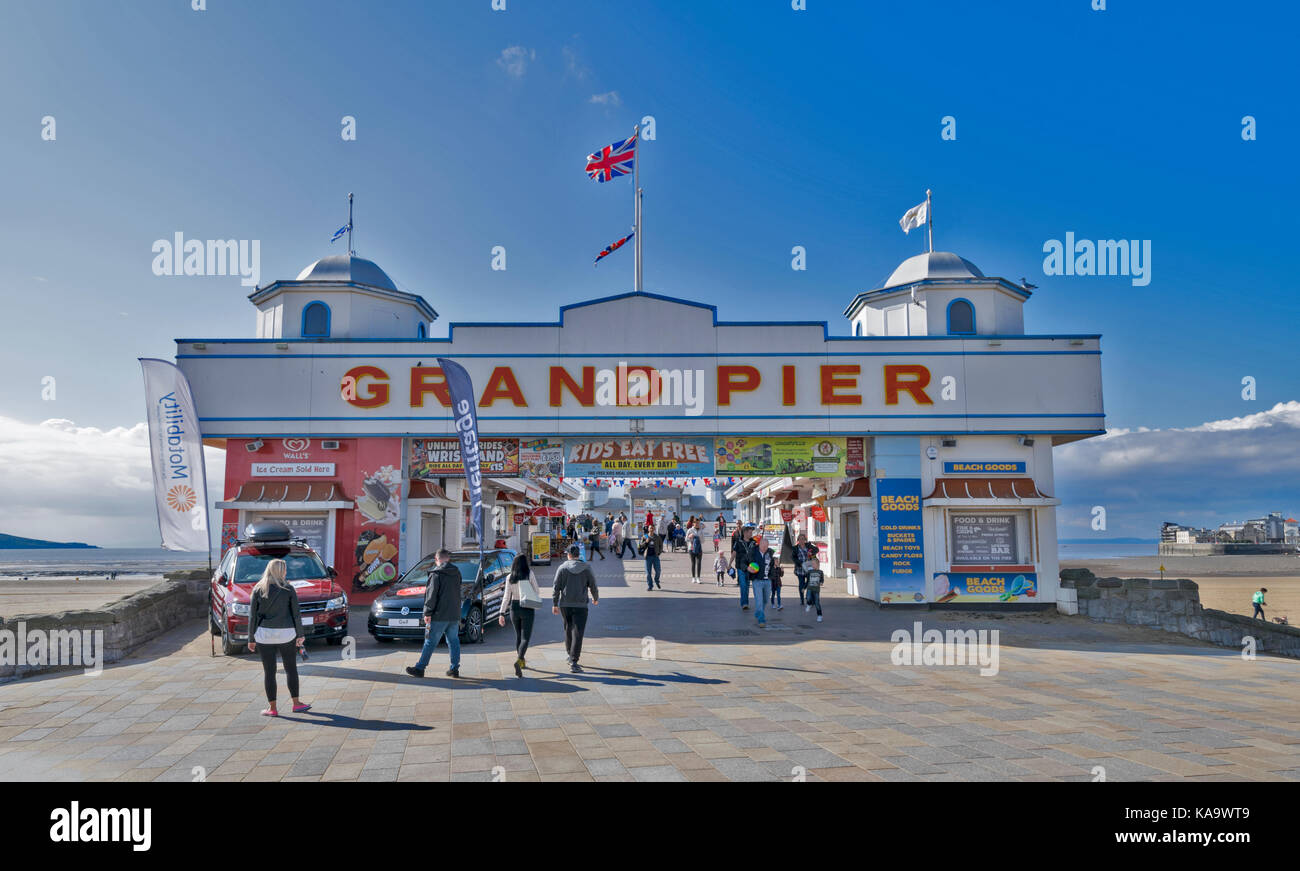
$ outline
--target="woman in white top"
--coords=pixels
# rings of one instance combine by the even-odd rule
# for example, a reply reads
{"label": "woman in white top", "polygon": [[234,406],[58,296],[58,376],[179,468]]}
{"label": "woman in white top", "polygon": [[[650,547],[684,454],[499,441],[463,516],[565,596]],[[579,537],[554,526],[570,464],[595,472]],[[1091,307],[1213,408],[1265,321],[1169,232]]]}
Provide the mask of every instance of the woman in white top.
{"label": "woman in white top", "polygon": [[525,656],[530,640],[535,618],[535,609],[521,606],[520,601],[519,582],[530,577],[531,572],[527,555],[521,552],[515,558],[505,585],[499,618],[499,625],[504,627],[506,618],[506,610],[509,606],[512,621],[515,627],[517,656],[514,666],[516,677],[523,677],[522,669],[526,667]]}
{"label": "woman in white top", "polygon": [[276,658],[278,653],[283,662],[295,713],[307,711],[311,706],[299,699],[299,682],[296,667],[296,657],[304,642],[298,597],[296,591],[286,578],[286,562],[277,558],[269,561],[259,582],[254,586],[250,600],[249,633],[249,651],[260,653],[264,671],[264,685],[269,707],[261,714],[272,717],[278,716],[276,704]]}

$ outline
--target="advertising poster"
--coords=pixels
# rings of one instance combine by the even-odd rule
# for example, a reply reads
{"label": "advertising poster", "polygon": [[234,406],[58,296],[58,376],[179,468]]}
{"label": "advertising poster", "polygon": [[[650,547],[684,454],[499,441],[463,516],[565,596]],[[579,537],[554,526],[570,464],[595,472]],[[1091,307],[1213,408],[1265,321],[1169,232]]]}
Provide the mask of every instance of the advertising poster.
{"label": "advertising poster", "polygon": [[766,539],[769,546],[779,557],[781,552],[785,529],[785,524],[764,524],[761,528],[762,536]]}
{"label": "advertising poster", "polygon": [[963,602],[1010,602],[1023,601],[1034,601],[1037,594],[1037,578],[1035,573],[948,573],[935,573],[933,597],[934,603]]}
{"label": "advertising poster", "polygon": [[531,554],[531,560],[533,564],[540,565],[549,565],[551,561],[551,540],[549,534],[545,533],[535,533],[530,536]]}
{"label": "advertising poster", "polygon": [[[460,441],[457,437],[411,439],[410,478],[465,477],[460,449]],[[515,477],[519,475],[519,440],[507,438],[484,438],[479,441],[480,449],[480,466],[482,474],[490,476]]]}
{"label": "advertising poster", "polygon": [[303,539],[309,547],[315,551],[328,566],[332,564],[333,555],[326,550],[328,515],[323,514],[313,515],[275,515],[265,515],[265,519],[279,523],[288,527],[293,537]]}
{"label": "advertising poster", "polygon": [[[715,451],[716,474],[721,475],[817,477],[839,477],[865,474],[862,437],[721,437],[716,440]],[[849,462],[849,441],[854,443],[854,462],[856,469]]]}
{"label": "advertising poster", "polygon": [[985,566],[1014,565],[1019,563],[1016,528],[1016,517],[1012,514],[975,514],[951,514],[951,525],[953,564]]}
{"label": "advertising poster", "polygon": [[881,603],[925,602],[924,548],[921,503],[921,478],[882,478],[876,480],[878,531],[878,589]]}
{"label": "advertising poster", "polygon": [[356,587],[366,589],[380,586],[395,580],[399,573],[397,563],[401,521],[401,453],[397,440],[359,440],[356,479],[348,484],[349,490],[357,493],[351,526],[355,540],[353,574],[353,582]]}
{"label": "advertising poster", "polygon": [[712,439],[705,437],[665,438],[652,437],[621,439],[564,439],[564,476],[569,477],[591,477],[648,474],[676,477],[710,476],[714,474]]}
{"label": "advertising poster", "polygon": [[563,476],[564,446],[562,440],[549,438],[521,439],[519,446],[518,463],[520,476],[527,478],[558,478]]}

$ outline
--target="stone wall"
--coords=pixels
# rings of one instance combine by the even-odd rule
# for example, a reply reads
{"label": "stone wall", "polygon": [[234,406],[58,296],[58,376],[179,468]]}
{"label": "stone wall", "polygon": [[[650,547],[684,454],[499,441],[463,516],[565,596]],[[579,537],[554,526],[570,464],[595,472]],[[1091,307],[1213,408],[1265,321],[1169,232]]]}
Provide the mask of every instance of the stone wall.
{"label": "stone wall", "polygon": [[1153,627],[1240,650],[1246,635],[1255,638],[1256,651],[1300,657],[1300,628],[1255,620],[1244,616],[1201,607],[1197,583],[1187,579],[1097,578],[1088,569],[1066,569],[1061,572],[1061,594],[1058,600],[1058,611],[1067,614],[1077,614],[1099,621]]}
{"label": "stone wall", "polygon": [[70,633],[102,632],[102,664],[109,664],[123,659],[134,649],[182,623],[205,616],[209,574],[204,570],[167,573],[161,583],[96,609],[88,610],[73,610],[49,614],[17,615],[0,623],[0,679],[73,668],[82,669],[81,665],[17,663],[16,650],[20,638],[31,639],[38,630],[48,638],[54,633]]}

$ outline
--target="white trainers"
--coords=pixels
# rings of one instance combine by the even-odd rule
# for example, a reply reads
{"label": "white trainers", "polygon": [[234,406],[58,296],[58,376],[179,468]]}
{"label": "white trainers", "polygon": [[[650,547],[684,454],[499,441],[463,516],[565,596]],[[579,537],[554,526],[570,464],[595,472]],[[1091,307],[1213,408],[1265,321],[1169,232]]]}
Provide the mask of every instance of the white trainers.
{"label": "white trainers", "polygon": [[820,623],[824,621],[822,615],[818,615],[817,618],[816,622]]}
{"label": "white trainers", "polygon": [[804,610],[805,613],[809,613],[810,611],[811,606],[805,605]]}

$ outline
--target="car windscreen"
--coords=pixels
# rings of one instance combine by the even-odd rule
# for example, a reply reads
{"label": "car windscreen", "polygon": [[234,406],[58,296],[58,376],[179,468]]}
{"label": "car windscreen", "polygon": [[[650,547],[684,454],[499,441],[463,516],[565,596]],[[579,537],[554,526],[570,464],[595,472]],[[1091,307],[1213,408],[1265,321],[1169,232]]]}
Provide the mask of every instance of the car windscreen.
{"label": "car windscreen", "polygon": [[283,559],[286,564],[286,579],[290,581],[311,579],[316,580],[326,578],[325,568],[318,557],[312,553],[285,552],[281,554],[271,553],[239,555],[236,561],[233,581],[238,584],[255,583],[260,579],[268,563],[273,559]]}
{"label": "car windscreen", "polygon": [[[409,571],[393,589],[398,589],[413,586],[426,586],[429,582],[429,577],[436,568],[436,562],[419,563]],[[449,563],[460,571],[462,582],[471,582],[475,580],[477,572],[474,560],[453,560]]]}

